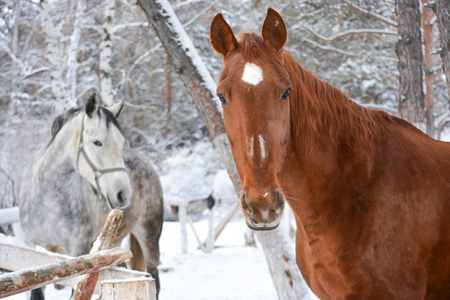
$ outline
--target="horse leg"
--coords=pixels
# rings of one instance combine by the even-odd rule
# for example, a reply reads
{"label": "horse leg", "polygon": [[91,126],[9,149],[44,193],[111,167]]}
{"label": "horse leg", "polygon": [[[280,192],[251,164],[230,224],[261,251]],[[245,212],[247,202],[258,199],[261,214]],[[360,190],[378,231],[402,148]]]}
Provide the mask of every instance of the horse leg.
{"label": "horse leg", "polygon": [[159,274],[157,268],[160,262],[159,259],[160,255],[159,246],[159,238],[162,230],[157,230],[153,231],[149,230],[144,230],[144,228],[138,223],[130,235],[130,245],[131,251],[135,257],[136,254],[141,254],[140,258],[136,258],[132,267],[137,269],[141,268],[145,266],[146,271],[150,273],[155,280],[157,295],[159,295],[160,287]]}
{"label": "horse leg", "polygon": [[44,300],[45,298],[44,292],[44,288],[39,288],[31,291],[31,295],[30,300]]}

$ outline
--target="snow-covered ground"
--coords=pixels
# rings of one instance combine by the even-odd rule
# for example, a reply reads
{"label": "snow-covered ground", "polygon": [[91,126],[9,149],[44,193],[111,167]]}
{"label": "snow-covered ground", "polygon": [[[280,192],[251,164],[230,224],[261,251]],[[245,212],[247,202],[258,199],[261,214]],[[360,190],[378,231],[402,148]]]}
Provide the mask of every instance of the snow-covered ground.
{"label": "snow-covered ground", "polygon": [[[273,285],[261,246],[249,247],[244,245],[244,233],[246,229],[245,222],[236,219],[227,226],[217,241],[216,247],[212,253],[204,253],[198,249],[198,245],[192,231],[188,228],[188,254],[181,254],[180,239],[180,228],[178,222],[168,222],[164,224],[161,240],[161,263],[159,267],[161,284],[160,300],[202,300],[213,299],[217,300],[234,299],[263,299],[267,300],[278,299]],[[47,286],[45,293],[48,300],[70,299],[71,289],[56,290],[53,286]],[[202,220],[193,224],[202,238],[206,238],[207,222]],[[28,299],[25,293],[6,298],[13,300],[23,300]]]}

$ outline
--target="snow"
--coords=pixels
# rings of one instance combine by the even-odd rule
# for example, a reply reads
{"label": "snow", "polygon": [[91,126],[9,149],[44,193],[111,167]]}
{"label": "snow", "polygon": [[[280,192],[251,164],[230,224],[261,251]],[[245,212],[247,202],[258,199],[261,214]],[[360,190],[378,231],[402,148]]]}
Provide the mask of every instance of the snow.
{"label": "snow", "polygon": [[[244,234],[247,225],[241,220],[235,220],[228,225],[217,241],[216,247],[212,253],[204,253],[198,249],[198,245],[192,230],[188,229],[188,254],[182,255],[180,244],[180,227],[178,222],[165,222],[160,244],[161,252],[161,264],[159,269],[161,284],[160,300],[171,300],[179,299],[190,300],[213,299],[217,300],[234,299],[257,299],[274,300],[278,298],[273,285],[265,259],[262,247],[257,243],[257,247],[249,247],[244,245]],[[46,299],[70,299],[71,289],[56,290],[51,284],[45,289]],[[193,224],[201,237],[206,238],[207,226],[207,219]],[[27,299],[24,293],[7,298],[11,300],[23,300]]]}

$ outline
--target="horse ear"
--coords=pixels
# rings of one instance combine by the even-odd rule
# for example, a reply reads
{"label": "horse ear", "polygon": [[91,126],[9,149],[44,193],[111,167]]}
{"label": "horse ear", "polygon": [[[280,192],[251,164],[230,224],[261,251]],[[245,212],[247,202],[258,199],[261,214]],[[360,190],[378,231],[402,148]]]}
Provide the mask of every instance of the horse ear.
{"label": "horse ear", "polygon": [[231,28],[227,22],[226,22],[221,13],[218,13],[214,18],[211,24],[210,33],[210,42],[215,51],[221,54],[224,58],[232,51],[238,48],[239,44]]}
{"label": "horse ear", "polygon": [[264,22],[262,30],[262,34],[264,42],[267,46],[271,47],[278,51],[282,49],[287,39],[287,32],[285,24],[281,16],[276,11],[269,7],[266,18]]}
{"label": "horse ear", "polygon": [[89,98],[86,103],[86,108],[85,106],[86,114],[91,118],[92,118],[95,111],[96,112],[98,109],[98,103],[97,98],[95,93],[89,97]]}
{"label": "horse ear", "polygon": [[106,108],[117,118],[118,118],[124,106],[125,100],[121,100],[120,102],[116,103],[110,107]]}

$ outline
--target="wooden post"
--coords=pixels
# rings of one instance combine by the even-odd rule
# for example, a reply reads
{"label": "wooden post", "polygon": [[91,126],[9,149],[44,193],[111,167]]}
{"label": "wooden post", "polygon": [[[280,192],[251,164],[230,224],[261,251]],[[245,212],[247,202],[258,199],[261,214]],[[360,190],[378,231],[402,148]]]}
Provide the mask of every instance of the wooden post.
{"label": "wooden post", "polygon": [[137,278],[139,279],[123,280],[107,280],[100,282],[101,295],[100,298],[102,300],[120,300],[124,299],[131,300],[153,300],[157,298],[153,296],[156,295],[156,290],[155,285],[152,279],[148,278]]}
{"label": "wooden post", "polygon": [[44,286],[58,281],[63,279],[72,277],[98,270],[102,267],[116,265],[133,256],[129,250],[117,248],[116,249],[100,251],[92,255],[91,254],[71,259],[55,264],[48,264],[40,267],[27,269],[0,275],[0,298],[6,297]]}
{"label": "wooden post", "polygon": [[206,243],[206,251],[208,252],[212,252],[214,248],[215,240],[214,218],[215,206],[210,209],[208,220],[208,235]]}
{"label": "wooden post", "polygon": [[[110,213],[107,218],[101,233],[96,240],[89,254],[93,254],[101,250],[107,249],[111,248],[113,242],[117,235],[118,230],[123,217],[123,210],[114,209]],[[94,292],[95,287],[99,277],[99,273],[95,272],[85,276],[81,278],[73,292],[71,300],[90,300]]]}
{"label": "wooden post", "polygon": [[180,205],[178,210],[179,216],[180,228],[181,248],[181,253],[186,255],[187,251],[187,247],[188,243],[187,238],[187,211],[186,206],[182,205]]}

